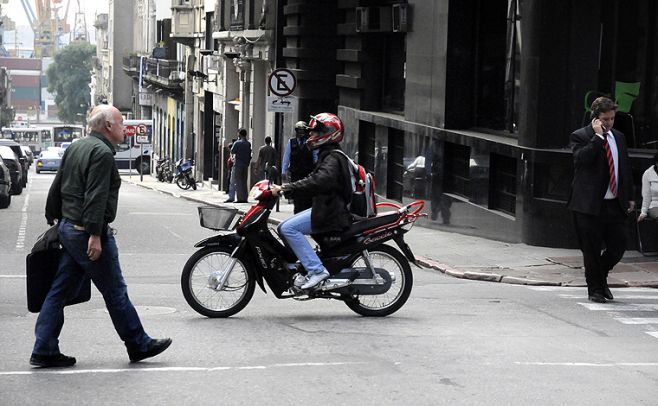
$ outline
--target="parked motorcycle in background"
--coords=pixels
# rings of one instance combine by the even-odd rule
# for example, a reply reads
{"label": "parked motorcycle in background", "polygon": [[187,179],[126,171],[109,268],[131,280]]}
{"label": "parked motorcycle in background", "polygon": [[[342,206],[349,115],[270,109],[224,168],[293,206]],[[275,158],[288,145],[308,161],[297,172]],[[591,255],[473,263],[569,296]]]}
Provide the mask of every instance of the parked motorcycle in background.
{"label": "parked motorcycle in background", "polygon": [[[409,263],[417,263],[411,250],[404,240],[404,234],[409,231],[419,217],[427,215],[421,212],[425,202],[416,201],[404,206],[388,203],[377,204],[380,209],[389,208],[375,216],[355,222],[346,231],[312,236],[319,245],[318,254],[331,276],[318,285],[306,290],[300,288],[305,282],[306,272],[288,245],[268,225],[268,217],[279,198],[272,195],[268,180],[257,182],[250,197],[258,201],[237,222],[233,221],[238,209],[231,207],[199,207],[201,226],[215,230],[236,231],[210,237],[194,245],[201,248],[188,259],[181,276],[182,291],[187,302],[197,312],[208,317],[226,317],[236,314],[250,302],[257,284],[264,292],[266,284],[278,299],[291,298],[299,301],[319,298],[343,301],[349,308],[360,315],[380,317],[390,315],[402,307],[409,297],[413,283],[413,276]],[[395,242],[396,248],[384,242]]]}
{"label": "parked motorcycle in background", "polygon": [[179,159],[176,163],[176,172],[175,181],[178,186],[179,187],[184,190],[188,190],[190,187],[195,190],[197,189],[197,185],[193,175],[194,160],[192,159],[182,160],[184,159]]}
{"label": "parked motorcycle in background", "polygon": [[166,157],[158,159],[156,163],[156,177],[158,181],[163,182],[169,182],[173,179],[173,175],[171,170],[171,166],[170,159]]}

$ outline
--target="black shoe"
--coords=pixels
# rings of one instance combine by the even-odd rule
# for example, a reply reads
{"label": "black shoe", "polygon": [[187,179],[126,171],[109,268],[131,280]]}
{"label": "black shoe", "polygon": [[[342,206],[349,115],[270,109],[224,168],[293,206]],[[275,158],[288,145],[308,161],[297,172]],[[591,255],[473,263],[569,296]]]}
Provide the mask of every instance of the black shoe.
{"label": "black shoe", "polygon": [[603,294],[599,293],[600,292],[596,292],[588,296],[588,299],[593,302],[600,303],[606,303],[607,301]]}
{"label": "black shoe", "polygon": [[140,352],[129,352],[129,356],[131,363],[138,362],[147,358],[153,357],[161,353],[167,349],[171,345],[172,341],[169,337],[164,339],[154,339],[150,342],[146,351]]}
{"label": "black shoe", "polygon": [[609,287],[606,286],[603,290],[603,296],[608,300],[614,300],[614,297],[612,293],[609,288]]}
{"label": "black shoe", "polygon": [[33,354],[31,355],[29,363],[34,366],[46,368],[55,367],[68,367],[72,366],[76,363],[76,359],[73,357],[71,357],[60,353],[56,355],[45,355]]}
{"label": "black shoe", "polygon": [[223,202],[227,203],[231,203],[235,201],[232,199],[228,199]]}

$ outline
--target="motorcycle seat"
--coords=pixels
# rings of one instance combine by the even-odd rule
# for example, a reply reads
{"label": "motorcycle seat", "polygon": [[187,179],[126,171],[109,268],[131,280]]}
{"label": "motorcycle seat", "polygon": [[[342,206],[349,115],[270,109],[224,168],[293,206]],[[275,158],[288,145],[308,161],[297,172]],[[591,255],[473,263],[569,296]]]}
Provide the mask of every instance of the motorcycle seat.
{"label": "motorcycle seat", "polygon": [[394,223],[399,219],[400,215],[399,213],[393,211],[381,213],[374,217],[361,219],[352,223],[348,229],[337,232],[331,232],[319,234],[314,234],[312,237],[321,244],[325,244],[332,246],[341,241],[345,241],[367,230],[376,228]]}

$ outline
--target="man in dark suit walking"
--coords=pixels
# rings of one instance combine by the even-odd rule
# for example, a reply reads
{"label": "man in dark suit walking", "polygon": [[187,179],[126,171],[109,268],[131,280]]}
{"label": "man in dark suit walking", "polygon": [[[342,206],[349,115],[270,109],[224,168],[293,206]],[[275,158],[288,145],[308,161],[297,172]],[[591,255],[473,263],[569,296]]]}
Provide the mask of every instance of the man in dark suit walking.
{"label": "man in dark suit walking", "polygon": [[[570,137],[574,160],[574,177],[568,207],[572,212],[577,235],[583,254],[589,301],[601,303],[614,299],[607,281],[608,272],[622,259],[626,246],[626,215],[634,209],[632,176],[626,141],[622,132],[612,129],[618,105],[608,98],[599,96],[591,105],[592,121],[589,125],[573,132]],[[606,249],[602,252],[604,243]]]}

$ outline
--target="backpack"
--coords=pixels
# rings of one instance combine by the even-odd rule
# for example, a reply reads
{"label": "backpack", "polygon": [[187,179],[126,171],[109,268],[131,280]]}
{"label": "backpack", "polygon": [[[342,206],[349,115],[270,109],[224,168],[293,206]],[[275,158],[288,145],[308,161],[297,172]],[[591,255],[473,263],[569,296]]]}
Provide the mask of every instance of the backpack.
{"label": "backpack", "polygon": [[361,217],[374,217],[377,213],[375,198],[375,183],[373,175],[367,172],[363,166],[356,163],[341,150],[337,149],[331,152],[337,152],[347,159],[350,172],[352,191],[351,201],[348,204],[348,208],[351,213]]}

